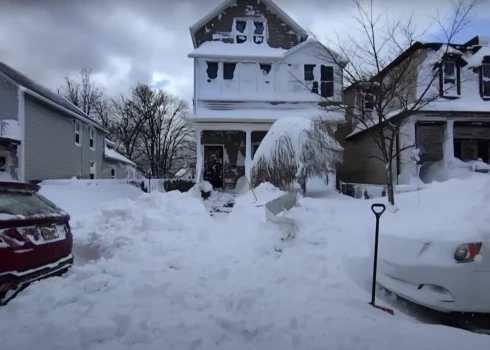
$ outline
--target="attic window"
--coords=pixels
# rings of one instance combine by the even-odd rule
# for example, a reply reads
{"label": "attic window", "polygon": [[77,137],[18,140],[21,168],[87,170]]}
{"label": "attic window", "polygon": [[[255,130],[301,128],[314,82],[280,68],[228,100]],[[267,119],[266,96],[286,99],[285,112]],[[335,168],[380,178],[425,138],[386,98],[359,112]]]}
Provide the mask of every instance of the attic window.
{"label": "attic window", "polygon": [[442,96],[452,97],[456,97],[460,95],[460,71],[459,66],[456,61],[452,60],[444,60],[442,63],[440,81],[440,90]]}
{"label": "attic window", "polygon": [[482,97],[485,98],[490,98],[490,63],[483,63],[481,67],[481,85]]}
{"label": "attic window", "polygon": [[218,74],[218,62],[206,62],[207,64],[207,70],[206,70],[209,80],[208,78],[208,82],[213,79],[216,79]]}
{"label": "attic window", "polygon": [[260,68],[264,75],[268,75],[270,73],[271,69],[271,64],[260,64]]}
{"label": "attic window", "polygon": [[235,34],[236,43],[240,44],[246,42],[248,38],[246,28],[247,30],[247,21],[245,20],[235,20],[235,27],[234,25],[236,36]]}
{"label": "attic window", "polygon": [[327,66],[321,65],[321,72],[320,92],[321,96],[325,98],[329,98],[334,96],[334,82],[333,67],[331,66]]}
{"label": "attic window", "polygon": [[253,39],[255,44],[260,44],[264,42],[265,25],[263,21],[254,21],[254,32]]}
{"label": "attic window", "polygon": [[307,81],[313,81],[314,79],[314,69],[316,65],[306,64],[304,66],[304,80]]}
{"label": "attic window", "polygon": [[234,77],[234,72],[236,67],[236,63],[223,63],[223,79],[226,80],[232,80]]}

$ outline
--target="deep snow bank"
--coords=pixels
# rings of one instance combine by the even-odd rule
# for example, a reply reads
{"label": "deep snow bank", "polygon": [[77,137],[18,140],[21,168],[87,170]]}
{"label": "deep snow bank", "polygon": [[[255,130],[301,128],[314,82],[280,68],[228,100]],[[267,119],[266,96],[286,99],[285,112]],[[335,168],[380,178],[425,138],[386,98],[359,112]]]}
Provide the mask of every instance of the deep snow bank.
{"label": "deep snow bank", "polygon": [[[91,350],[228,349],[341,349],[412,350],[461,349],[469,346],[473,349],[488,349],[488,337],[444,327],[430,326],[391,316],[368,305],[369,295],[348,277],[349,260],[367,254],[371,219],[368,203],[335,194],[325,199],[303,199],[300,229],[297,239],[281,244],[280,234],[264,222],[264,207],[257,207],[251,192],[238,200],[238,205],[226,221],[219,222],[210,218],[201,201],[188,194],[172,192],[166,194],[154,193],[140,196],[136,201],[121,199],[76,220],[75,235],[97,248],[101,254],[98,259],[73,268],[64,278],[53,278],[36,283],[0,311],[0,323],[9,327],[0,327],[0,337],[4,348],[23,350],[54,350],[75,349]],[[259,202],[274,198],[283,193],[267,185],[257,188]]]}

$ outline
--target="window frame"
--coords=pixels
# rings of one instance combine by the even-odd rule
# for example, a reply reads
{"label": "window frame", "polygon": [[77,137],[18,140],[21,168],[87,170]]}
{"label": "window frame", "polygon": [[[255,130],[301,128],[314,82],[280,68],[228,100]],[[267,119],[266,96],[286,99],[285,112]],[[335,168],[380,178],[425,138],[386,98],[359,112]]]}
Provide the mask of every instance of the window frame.
{"label": "window frame", "polygon": [[[95,180],[97,175],[96,162],[95,160],[91,160],[90,162],[89,160],[89,179],[94,180]],[[93,163],[93,167],[92,165]]]}
{"label": "window frame", "polygon": [[[267,26],[267,20],[263,18],[243,18],[239,17],[233,19],[233,24],[232,31],[235,44],[242,44],[247,42],[252,43],[259,45],[264,44],[267,40],[268,35]],[[262,34],[257,34],[255,24],[258,23],[262,23],[263,27],[263,31]],[[245,27],[243,33],[237,29],[237,22],[245,22]],[[255,41],[258,37],[262,38],[260,42]],[[245,36],[245,40],[242,39],[241,36]]]}
{"label": "window frame", "polygon": [[[80,148],[82,145],[82,123],[79,121],[75,120],[74,128],[75,136],[75,145],[79,146]],[[78,143],[77,140],[77,135],[78,137]],[[77,131],[77,127],[78,125],[78,129]]]}
{"label": "window frame", "polygon": [[91,127],[89,127],[89,149],[91,150],[95,150],[95,137],[96,133],[95,132],[95,128]]}
{"label": "window frame", "polygon": [[[490,67],[490,62],[482,62],[482,64],[480,68],[480,81],[481,93],[481,97],[484,99],[490,99]],[[485,66],[488,70],[488,75],[487,79],[489,79],[487,82],[488,86],[488,91],[485,90],[485,81],[484,70]]]}
{"label": "window frame", "polygon": [[[452,59],[443,58],[441,62],[439,81],[440,95],[441,97],[450,98],[457,98],[461,96],[461,75],[460,64],[456,60]],[[445,68],[446,64],[451,64],[454,68],[454,78],[450,78],[446,77]],[[445,80],[454,80],[454,84],[450,89],[445,89]],[[451,93],[451,89],[456,89],[456,94]]]}
{"label": "window frame", "polygon": [[[333,65],[328,66],[326,65],[321,65],[320,68],[320,73],[319,90],[320,96],[324,98],[334,98],[335,96],[335,70]],[[323,92],[324,90],[323,88],[324,84],[331,84],[332,89],[332,93],[331,96],[325,96]],[[332,72],[332,75],[331,80],[328,80],[328,73],[327,68],[331,68]],[[323,67],[325,67],[325,78],[322,73]]]}

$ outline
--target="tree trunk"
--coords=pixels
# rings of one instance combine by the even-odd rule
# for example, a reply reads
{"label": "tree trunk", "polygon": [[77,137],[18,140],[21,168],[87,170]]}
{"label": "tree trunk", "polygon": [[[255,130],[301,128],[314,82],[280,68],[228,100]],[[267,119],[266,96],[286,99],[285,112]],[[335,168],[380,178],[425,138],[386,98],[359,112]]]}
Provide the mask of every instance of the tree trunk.
{"label": "tree trunk", "polygon": [[392,170],[392,160],[390,160],[386,166],[386,181],[387,192],[388,202],[393,206],[395,205],[394,192],[394,186]]}

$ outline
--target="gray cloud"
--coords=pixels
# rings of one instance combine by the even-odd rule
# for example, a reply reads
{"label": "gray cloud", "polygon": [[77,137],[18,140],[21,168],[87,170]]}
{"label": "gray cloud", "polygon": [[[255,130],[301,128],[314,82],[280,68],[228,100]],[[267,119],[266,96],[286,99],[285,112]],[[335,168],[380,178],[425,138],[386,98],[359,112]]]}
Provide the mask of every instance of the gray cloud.
{"label": "gray cloud", "polygon": [[[55,88],[62,84],[64,76],[77,74],[84,67],[92,68],[95,77],[111,92],[121,92],[137,82],[148,83],[165,80],[169,82],[167,88],[185,98],[191,98],[192,88],[192,61],[185,56],[193,49],[188,27],[219,4],[223,0],[83,0],[3,0],[0,15],[0,60],[10,65],[51,88]],[[349,2],[341,0],[276,0],[277,4],[307,29],[311,29],[322,37],[330,37],[335,32],[342,34],[354,24],[349,14]],[[406,13],[417,7],[414,3],[428,3],[421,0],[399,2],[386,0],[378,2],[383,7],[393,6],[393,12]],[[446,0],[439,0],[434,3],[445,4]]]}

